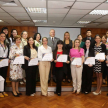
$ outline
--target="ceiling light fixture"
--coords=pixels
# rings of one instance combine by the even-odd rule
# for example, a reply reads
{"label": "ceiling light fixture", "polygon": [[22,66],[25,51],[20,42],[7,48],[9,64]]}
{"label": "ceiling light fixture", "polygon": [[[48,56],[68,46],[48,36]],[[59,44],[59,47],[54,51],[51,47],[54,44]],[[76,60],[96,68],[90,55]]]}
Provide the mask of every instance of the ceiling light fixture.
{"label": "ceiling light fixture", "polygon": [[3,22],[3,20],[0,20],[0,22]]}
{"label": "ceiling light fixture", "polygon": [[33,20],[33,22],[38,23],[38,22],[41,23],[39,22],[46,23],[47,23],[47,20]]}
{"label": "ceiling light fixture", "polygon": [[46,13],[46,11],[47,13],[46,8],[34,8],[26,7],[24,8],[28,11],[26,12],[35,13]]}
{"label": "ceiling light fixture", "polygon": [[108,3],[108,0],[105,1]]}
{"label": "ceiling light fixture", "polygon": [[94,10],[92,11],[88,14],[97,15],[107,15],[108,14],[108,10]]}
{"label": "ceiling light fixture", "polygon": [[92,21],[79,21],[76,23],[83,24],[87,24],[91,22]]}

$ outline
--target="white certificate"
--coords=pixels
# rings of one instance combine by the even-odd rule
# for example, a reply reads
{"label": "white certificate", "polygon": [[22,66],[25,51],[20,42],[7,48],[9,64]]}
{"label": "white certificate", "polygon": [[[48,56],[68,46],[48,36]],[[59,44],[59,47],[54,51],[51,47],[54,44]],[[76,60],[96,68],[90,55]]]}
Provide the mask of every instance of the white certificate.
{"label": "white certificate", "polygon": [[38,58],[33,58],[35,59],[31,59],[28,64],[28,66],[34,66],[38,64]]}
{"label": "white certificate", "polygon": [[105,53],[97,53],[95,57],[95,59],[100,60],[105,60]]}
{"label": "white certificate", "polygon": [[0,77],[0,91],[2,91],[3,93],[4,89],[4,83],[5,79],[1,76]]}
{"label": "white certificate", "polygon": [[82,58],[74,58],[71,64],[74,65],[82,65]]}
{"label": "white certificate", "polygon": [[24,56],[17,56],[19,57],[15,57],[13,64],[24,64]]}
{"label": "white certificate", "polygon": [[57,62],[67,62],[67,57],[69,57],[65,54],[60,54],[59,56],[58,54]]}
{"label": "white certificate", "polygon": [[42,57],[42,61],[52,61],[53,58],[52,53],[46,53],[42,55],[43,59]]}
{"label": "white certificate", "polygon": [[1,59],[0,62],[0,68],[3,67],[9,66],[8,65],[8,63],[9,59]]}
{"label": "white certificate", "polygon": [[95,57],[87,57],[84,64],[96,65],[95,64]]}

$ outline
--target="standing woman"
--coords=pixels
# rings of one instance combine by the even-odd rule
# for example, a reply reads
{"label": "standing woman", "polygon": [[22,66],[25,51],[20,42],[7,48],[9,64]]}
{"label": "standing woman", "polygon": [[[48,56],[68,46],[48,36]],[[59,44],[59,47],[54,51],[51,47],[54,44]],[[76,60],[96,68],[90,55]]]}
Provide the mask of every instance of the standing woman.
{"label": "standing woman", "polygon": [[[7,43],[6,42],[6,37],[5,33],[1,32],[3,33],[0,33],[0,60],[3,59],[9,58],[8,57],[9,51],[9,47]],[[5,79],[4,84],[4,92],[0,91],[0,97],[8,96],[9,95],[5,92],[6,82],[6,78],[7,74],[8,66],[0,68],[0,75]]]}
{"label": "standing woman", "polygon": [[13,62],[15,58],[15,57],[20,56],[24,55],[23,54],[23,49],[20,45],[21,41],[21,36],[17,35],[15,38],[15,45],[11,46],[9,56],[10,60],[11,58],[10,69],[10,81],[12,81],[12,92],[13,96],[18,97],[20,96],[18,95],[22,95],[19,91],[18,89],[19,85],[19,81],[22,81],[22,77],[23,79],[22,74],[22,65],[20,64],[13,64]]}
{"label": "standing woman", "polygon": [[[69,32],[65,32],[64,35],[64,48],[65,50],[67,55],[69,55],[69,52],[73,45],[73,41],[70,39],[70,35]],[[64,73],[64,77],[63,81],[65,82],[66,78],[66,75],[69,83],[70,83],[71,75],[70,63],[68,64],[66,64],[66,73]]]}
{"label": "standing woman", "polygon": [[[88,94],[90,92],[91,92],[92,79],[93,71],[93,65],[89,65],[83,64],[83,68],[82,77],[82,88],[81,89],[83,93]],[[94,56],[94,52],[93,48],[90,47],[90,43],[91,43],[89,39],[88,38],[85,42],[84,50],[85,54],[85,58],[90,57],[94,57],[95,55]]]}
{"label": "standing woman", "polygon": [[1,31],[2,32],[4,32],[6,36],[6,43],[9,44],[10,47],[10,41],[8,33],[8,28],[7,27],[3,27]]}
{"label": "standing woman", "polygon": [[70,49],[70,54],[71,60],[72,62],[72,58],[82,58],[82,64],[80,65],[72,65],[71,63],[71,73],[73,82],[73,86],[74,88],[73,93],[76,93],[78,95],[80,93],[81,87],[82,77],[82,73],[83,65],[82,67],[84,60],[84,49],[80,48],[80,40],[79,39],[75,39],[74,44],[74,48]]}
{"label": "standing woman", "polygon": [[[95,92],[93,92],[94,95],[98,95],[101,94],[101,90],[102,80],[102,75],[104,68],[103,69],[104,65],[104,60],[96,60],[95,63],[94,68],[94,72],[96,72],[97,80],[97,88]],[[94,49],[95,55],[98,53],[105,53],[106,56],[106,46],[105,45],[101,43],[101,37],[97,34],[95,37],[96,45],[95,43]]]}
{"label": "standing woman", "polygon": [[[61,85],[63,78],[64,73],[66,69],[66,63],[69,64],[70,61],[65,62],[67,63],[60,62],[57,62],[57,56],[61,55],[62,54],[67,54],[64,49],[63,45],[64,45],[63,41],[59,40],[57,43],[57,45],[56,49],[53,53],[54,60],[55,64],[55,70],[56,74],[55,72],[56,78],[56,90],[55,94],[58,94],[56,95],[61,96]],[[68,56],[68,58],[69,58],[69,57]]]}
{"label": "standing woman", "polygon": [[26,95],[30,96],[34,96],[36,89],[36,71],[38,67],[39,66],[34,65],[36,66],[28,66],[28,63],[30,62],[28,62],[30,59],[37,58],[37,48],[34,44],[34,42],[33,37],[29,37],[28,39],[28,43],[25,47],[24,45],[24,52],[25,60],[25,64],[23,66],[24,70],[25,68],[26,76]]}
{"label": "standing woman", "polygon": [[12,29],[11,31],[11,35],[9,39],[10,39],[10,42],[11,46],[15,44],[14,39],[17,35],[17,30],[16,29]]}
{"label": "standing woman", "polygon": [[38,47],[42,45],[41,40],[40,42],[41,38],[41,34],[39,33],[35,33],[34,37],[35,45],[36,46]]}
{"label": "standing woman", "polygon": [[80,33],[77,37],[78,40],[79,38],[80,42],[80,47],[83,48],[85,44],[86,43],[82,41],[82,35]]}
{"label": "standing woman", "polygon": [[46,53],[52,53],[52,51],[51,47],[50,47],[46,44],[48,44],[48,40],[45,36],[43,39],[42,37],[42,41],[43,45],[38,48],[38,57],[40,61],[39,64],[40,80],[41,85],[41,89],[42,95],[47,96],[48,83],[48,79],[50,70],[50,61],[42,61],[42,55]]}
{"label": "standing woman", "polygon": [[[20,44],[24,49],[24,46],[28,45],[27,44],[27,43],[28,32],[27,31],[23,31],[21,34],[21,44]],[[23,83],[26,82],[26,78],[25,71],[24,69],[22,73],[23,75],[23,81],[19,83],[21,84],[25,84]]]}
{"label": "standing woman", "polygon": [[[104,65],[103,76],[103,84],[106,84],[105,79],[107,75],[107,65],[104,61]],[[104,35],[102,37],[102,44],[105,44],[106,46],[107,56],[108,54],[108,46],[107,37],[108,36]]]}

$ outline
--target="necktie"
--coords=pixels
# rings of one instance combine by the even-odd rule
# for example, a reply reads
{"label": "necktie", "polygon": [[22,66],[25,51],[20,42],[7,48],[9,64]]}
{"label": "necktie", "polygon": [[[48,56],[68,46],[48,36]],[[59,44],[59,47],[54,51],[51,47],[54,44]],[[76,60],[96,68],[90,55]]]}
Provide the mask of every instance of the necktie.
{"label": "necktie", "polygon": [[54,43],[54,38],[52,38],[52,42]]}

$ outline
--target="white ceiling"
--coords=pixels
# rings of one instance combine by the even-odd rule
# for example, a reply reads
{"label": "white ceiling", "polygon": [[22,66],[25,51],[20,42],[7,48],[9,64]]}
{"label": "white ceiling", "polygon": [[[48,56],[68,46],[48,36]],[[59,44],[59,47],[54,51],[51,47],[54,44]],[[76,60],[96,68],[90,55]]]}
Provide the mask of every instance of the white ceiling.
{"label": "white ceiling", "polygon": [[[18,6],[8,6],[0,4],[0,20],[3,20],[3,22],[0,22],[0,25],[4,25],[8,26],[10,25],[17,26],[47,26],[64,27],[87,27],[108,28],[108,15],[104,16],[100,15],[89,15],[90,12],[95,9],[104,10],[108,10],[108,3],[104,2],[107,0],[14,0],[17,5]],[[25,7],[46,8],[47,9],[47,13],[28,13],[25,9]],[[91,23],[89,24],[80,24],[76,23],[80,20],[85,21],[91,21]],[[33,20],[47,20],[47,23],[34,23]],[[31,21],[29,22],[21,22],[27,20]]]}

